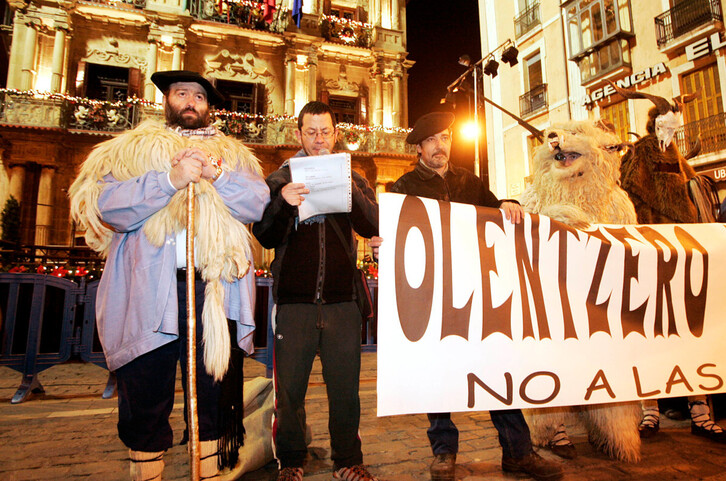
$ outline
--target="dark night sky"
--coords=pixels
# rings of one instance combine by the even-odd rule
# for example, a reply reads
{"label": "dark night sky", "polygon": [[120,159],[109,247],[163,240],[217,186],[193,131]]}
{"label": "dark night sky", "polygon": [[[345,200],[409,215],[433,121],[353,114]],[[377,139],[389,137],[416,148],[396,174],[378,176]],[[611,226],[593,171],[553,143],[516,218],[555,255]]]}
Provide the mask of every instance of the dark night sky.
{"label": "dark night sky", "polygon": [[[413,127],[416,120],[422,115],[435,110],[451,110],[439,102],[446,94],[446,88],[465,71],[465,67],[458,64],[458,58],[466,53],[475,61],[480,59],[481,51],[478,11],[478,2],[474,0],[453,0],[449,1],[427,0],[410,0],[407,5],[407,47],[409,54],[407,58],[416,62],[409,71],[408,86],[408,113],[409,127]],[[467,100],[465,96],[458,94],[456,109],[457,122],[454,126],[454,142],[452,146],[451,159],[456,165],[473,170],[474,160],[473,141],[463,139],[458,133],[458,125],[469,119]],[[466,82],[472,82],[471,77]]]}
{"label": "dark night sky", "polygon": [[409,53],[408,58],[417,62],[409,71],[408,87],[409,97],[409,123],[412,127],[417,118],[430,111],[440,109],[440,99],[445,96],[447,86],[466,70],[458,62],[459,55],[468,54],[475,61],[481,57],[480,37],[478,17],[478,2],[474,0],[454,0],[450,1],[430,0],[410,0],[407,5],[407,45]]}

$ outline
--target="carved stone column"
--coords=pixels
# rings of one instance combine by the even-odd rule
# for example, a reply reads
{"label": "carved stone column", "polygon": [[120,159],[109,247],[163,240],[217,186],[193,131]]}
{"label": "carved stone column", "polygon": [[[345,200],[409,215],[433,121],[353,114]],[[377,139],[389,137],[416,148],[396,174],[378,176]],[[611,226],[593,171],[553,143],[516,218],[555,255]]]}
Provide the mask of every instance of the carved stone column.
{"label": "carved stone column", "polygon": [[182,66],[182,49],[185,46],[179,43],[175,43],[173,46],[172,57],[172,70],[181,70]]}
{"label": "carved stone column", "polygon": [[310,50],[308,57],[308,89],[307,87],[308,95],[308,101],[313,101],[317,100],[317,64],[318,60],[317,55],[317,49],[313,46]]}
{"label": "carved stone column", "polygon": [[392,80],[392,86],[393,90],[392,95],[392,103],[391,103],[393,127],[401,127],[402,116],[401,113],[402,110],[401,105],[402,105],[401,98],[401,82],[402,78],[400,73],[394,73]]}
{"label": "carved stone column", "polygon": [[284,106],[284,111],[286,115],[295,116],[295,73],[296,67],[295,60],[291,55],[286,60],[285,90]]}
{"label": "carved stone column", "polygon": [[34,64],[37,46],[37,33],[35,20],[28,23],[25,34],[25,39],[23,43],[23,48],[22,67],[20,87],[23,90],[30,90],[33,88],[34,68]]}
{"label": "carved stone column", "polygon": [[156,88],[151,79],[151,75],[156,72],[157,68],[158,48],[158,42],[154,39],[149,39],[148,43],[147,58],[147,68],[144,91],[144,100],[154,101],[156,94]]}
{"label": "carved stone column", "polygon": [[53,50],[51,78],[51,92],[60,92],[62,87],[63,73],[63,65],[65,57],[66,28],[58,25],[55,30],[55,34]]}
{"label": "carved stone column", "polygon": [[22,62],[24,49],[23,48],[23,43],[25,39],[25,31],[27,28],[25,21],[24,15],[19,12],[16,12],[13,25],[12,43],[11,48],[8,69],[7,85],[9,89],[19,89],[21,82]]}
{"label": "carved stone column", "polygon": [[9,168],[9,194],[11,195],[20,202],[23,197],[23,188],[25,180],[25,176],[26,170],[24,165],[14,165]]}
{"label": "carved stone column", "polygon": [[46,245],[50,242],[50,237],[52,221],[52,191],[53,179],[55,172],[55,168],[50,166],[42,166],[38,189],[36,213],[36,220],[35,245]]}
{"label": "carved stone column", "polygon": [[373,113],[372,124],[378,126],[383,125],[383,74],[379,65],[375,65],[371,72],[371,76],[373,83]]}

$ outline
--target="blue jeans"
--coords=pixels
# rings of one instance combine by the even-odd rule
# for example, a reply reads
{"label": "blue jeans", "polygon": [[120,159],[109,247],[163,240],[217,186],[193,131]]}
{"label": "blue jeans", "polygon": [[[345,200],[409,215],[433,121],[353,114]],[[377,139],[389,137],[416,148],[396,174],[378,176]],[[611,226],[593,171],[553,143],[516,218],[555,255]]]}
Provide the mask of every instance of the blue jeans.
{"label": "blue jeans", "polygon": [[[520,409],[514,410],[490,411],[491,420],[498,432],[499,441],[502,448],[503,457],[520,458],[526,456],[532,452],[532,447],[529,429]],[[427,432],[434,455],[445,454],[454,454],[458,452],[458,430],[452,420],[450,413],[429,413],[428,417],[430,424]]]}

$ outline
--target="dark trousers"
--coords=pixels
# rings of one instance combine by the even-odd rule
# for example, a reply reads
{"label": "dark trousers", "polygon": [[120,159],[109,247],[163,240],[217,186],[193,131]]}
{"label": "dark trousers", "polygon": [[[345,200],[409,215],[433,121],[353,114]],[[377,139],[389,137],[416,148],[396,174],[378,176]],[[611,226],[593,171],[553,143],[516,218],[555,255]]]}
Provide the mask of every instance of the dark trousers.
{"label": "dark trousers", "polygon": [[[503,456],[514,458],[521,458],[532,452],[530,432],[520,409],[512,410],[490,411],[491,420],[498,432],[499,441],[502,448]],[[445,454],[454,454],[458,452],[458,430],[452,420],[450,413],[432,413],[428,415],[430,425],[427,432],[434,455]]]}
{"label": "dark trousers", "polygon": [[[179,305],[179,328],[180,338],[143,355],[116,370],[118,393],[119,416],[118,427],[119,437],[126,446],[135,451],[155,452],[164,451],[173,445],[173,435],[169,420],[174,401],[177,362],[181,359],[182,381],[186,392],[186,347],[187,339],[186,286],[185,282],[177,282]],[[196,331],[197,347],[196,353],[197,371],[197,398],[200,440],[205,441],[219,438],[218,419],[218,408],[220,393],[220,383],[215,383],[204,367],[202,341],[203,331],[201,316],[204,298],[205,283],[197,279],[195,294],[197,327]]]}
{"label": "dark trousers", "polygon": [[361,317],[355,302],[345,302],[332,304],[283,304],[277,306],[274,352],[275,414],[273,429],[276,456],[282,467],[302,467],[307,453],[305,440],[306,424],[305,399],[309,378],[316,352],[320,355],[323,378],[326,384],[329,409],[329,429],[331,441],[331,458],[336,469],[362,463],[361,443],[358,434],[360,415],[359,384],[361,349]]}

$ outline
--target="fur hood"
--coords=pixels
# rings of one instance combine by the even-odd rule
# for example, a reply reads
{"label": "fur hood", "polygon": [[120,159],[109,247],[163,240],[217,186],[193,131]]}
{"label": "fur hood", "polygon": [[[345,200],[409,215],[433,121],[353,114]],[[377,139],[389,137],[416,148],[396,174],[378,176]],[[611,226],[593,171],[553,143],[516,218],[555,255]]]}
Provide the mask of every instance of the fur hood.
{"label": "fur hood", "polygon": [[[78,176],[70,187],[71,213],[74,219],[85,228],[87,244],[106,257],[114,233],[113,229],[103,222],[98,206],[98,199],[104,187],[104,178],[109,174],[119,181],[132,179],[152,170],[169,172],[171,159],[175,153],[186,147],[195,146],[224,159],[223,168],[228,171],[245,170],[261,173],[259,162],[249,149],[239,141],[221,134],[209,138],[183,137],[167,128],[161,122],[150,120],[142,123],[134,129],[96,146],[82,166]],[[247,273],[251,261],[250,234],[246,227],[232,216],[211,182],[202,179],[195,187],[195,242],[197,254],[195,260],[202,277],[207,282],[202,320],[204,326],[205,364],[207,371],[218,379],[222,378],[229,362],[230,342],[224,306],[224,288],[222,281],[233,282]],[[153,246],[161,247],[167,239],[186,229],[186,207],[187,189],[181,189],[172,198],[168,205],[150,217],[143,226],[143,231]]]}

